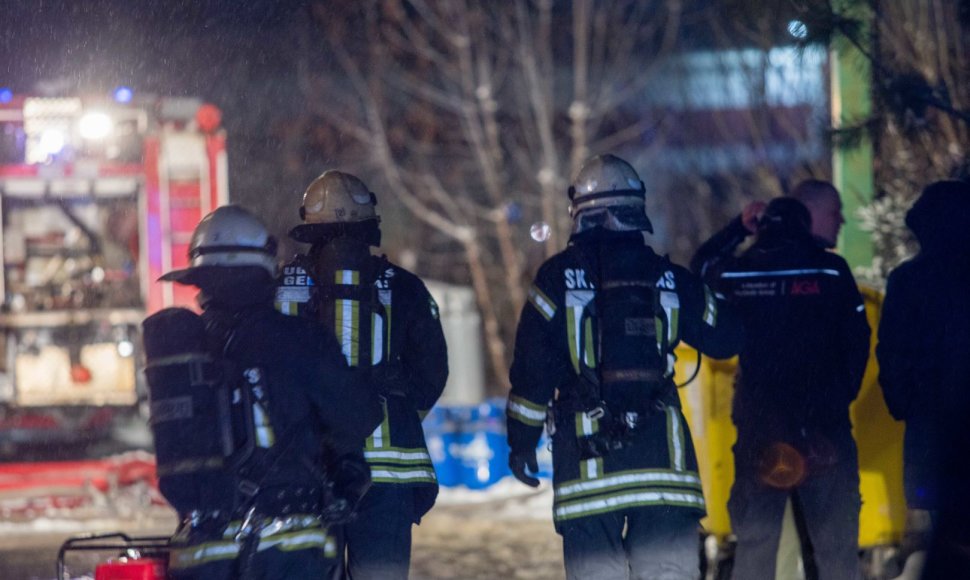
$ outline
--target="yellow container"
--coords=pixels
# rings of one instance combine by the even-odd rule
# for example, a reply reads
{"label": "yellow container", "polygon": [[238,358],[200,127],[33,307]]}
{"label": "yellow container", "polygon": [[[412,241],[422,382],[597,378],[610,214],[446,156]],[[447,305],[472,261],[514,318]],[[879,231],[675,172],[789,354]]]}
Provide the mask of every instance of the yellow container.
{"label": "yellow container", "polygon": [[[879,369],[873,352],[883,296],[877,291],[861,287],[872,332],[869,361],[860,393],[850,410],[853,423],[853,432],[859,449],[860,485],[863,503],[860,516],[860,547],[867,548],[898,543],[902,535],[906,510],[902,484],[902,448],[903,426],[889,415],[877,379]],[[731,448],[736,439],[736,431],[730,416],[737,359],[718,361],[704,357],[697,378],[680,390],[684,411],[692,432],[707,504],[708,517],[702,522],[708,531],[723,540],[731,532],[727,503],[734,477],[734,466]],[[677,381],[684,381],[692,375],[697,363],[697,354],[690,347],[682,346],[678,349]]]}

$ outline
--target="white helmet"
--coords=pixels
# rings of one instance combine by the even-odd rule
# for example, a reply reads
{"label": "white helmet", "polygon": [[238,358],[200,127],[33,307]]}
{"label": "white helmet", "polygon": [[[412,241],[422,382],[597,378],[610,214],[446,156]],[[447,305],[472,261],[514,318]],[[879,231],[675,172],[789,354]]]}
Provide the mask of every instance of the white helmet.
{"label": "white helmet", "polygon": [[193,276],[202,270],[213,268],[257,267],[265,270],[270,276],[275,277],[277,272],[276,253],[276,240],[272,237],[263,223],[251,213],[237,205],[226,205],[218,208],[204,217],[193,232],[188,252],[190,263],[188,268],[172,271],[162,276],[160,280],[177,282],[185,284],[194,284]]}
{"label": "white helmet", "polygon": [[307,188],[304,194],[300,214],[304,223],[293,228],[289,235],[296,241],[311,243],[320,237],[321,231],[334,224],[351,224],[371,220],[381,221],[375,209],[377,202],[376,195],[356,176],[336,170],[328,170],[314,180]]}
{"label": "white helmet", "polygon": [[569,211],[575,222],[574,231],[581,231],[596,225],[616,230],[643,230],[653,233],[652,225],[645,214],[645,186],[636,172],[629,163],[611,154],[607,154],[593,157],[586,161],[578,172],[569,191],[570,204]]}

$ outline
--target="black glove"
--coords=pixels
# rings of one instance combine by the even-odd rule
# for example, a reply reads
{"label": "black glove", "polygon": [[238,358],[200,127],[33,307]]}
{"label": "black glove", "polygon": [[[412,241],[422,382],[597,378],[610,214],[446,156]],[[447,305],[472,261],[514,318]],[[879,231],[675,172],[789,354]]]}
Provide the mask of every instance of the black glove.
{"label": "black glove", "polygon": [[338,458],[328,471],[333,473],[328,484],[328,491],[322,515],[324,522],[330,525],[348,523],[354,519],[356,509],[361,499],[372,485],[369,467],[360,454],[347,454]]}
{"label": "black glove", "polygon": [[526,473],[526,469],[533,473],[538,473],[538,467],[535,449],[519,451],[512,451],[509,456],[509,466],[515,478],[527,485],[531,487],[538,487],[540,482],[536,477],[531,476]]}
{"label": "black glove", "polygon": [[371,378],[379,393],[383,396],[408,396],[409,384],[408,374],[399,357],[382,363],[375,366],[371,372]]}

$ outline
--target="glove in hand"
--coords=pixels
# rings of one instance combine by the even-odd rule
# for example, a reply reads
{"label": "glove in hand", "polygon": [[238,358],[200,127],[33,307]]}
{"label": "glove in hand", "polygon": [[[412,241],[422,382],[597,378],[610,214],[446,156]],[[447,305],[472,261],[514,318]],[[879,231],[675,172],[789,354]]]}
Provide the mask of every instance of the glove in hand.
{"label": "glove in hand", "polygon": [[356,509],[361,499],[372,485],[369,467],[361,456],[357,454],[347,454],[337,459],[331,469],[333,475],[328,483],[325,505],[322,515],[324,522],[331,525],[337,525],[352,522],[356,515]]}
{"label": "glove in hand", "polygon": [[540,482],[536,477],[528,475],[527,470],[532,473],[538,473],[538,467],[536,453],[534,449],[526,451],[514,451],[510,453],[509,460],[509,466],[514,477],[523,483],[531,487],[538,487]]}

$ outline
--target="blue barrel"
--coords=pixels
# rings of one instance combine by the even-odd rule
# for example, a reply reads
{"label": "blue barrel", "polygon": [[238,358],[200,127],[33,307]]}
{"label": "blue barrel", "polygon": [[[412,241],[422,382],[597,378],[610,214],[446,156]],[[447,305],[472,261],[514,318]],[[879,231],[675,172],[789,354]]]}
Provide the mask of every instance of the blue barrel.
{"label": "blue barrel", "polygon": [[428,449],[436,474],[439,484],[445,486],[454,486],[459,484],[459,477],[453,457],[446,451],[455,441],[457,426],[450,416],[449,409],[445,407],[435,406],[423,420],[423,428]]}
{"label": "blue barrel", "polygon": [[[424,421],[424,428],[429,450],[437,473],[439,484],[446,487],[464,486],[470,489],[484,489],[504,478],[511,475],[508,465],[509,449],[507,439],[505,416],[506,399],[494,397],[479,405],[435,407]],[[537,446],[538,477],[548,479],[552,478],[552,461],[548,437],[544,433]]]}
{"label": "blue barrel", "polygon": [[463,423],[454,452],[460,476],[461,484],[471,489],[485,489],[509,474],[508,465],[508,449],[505,425],[504,400],[490,400],[465,411],[468,421]]}

